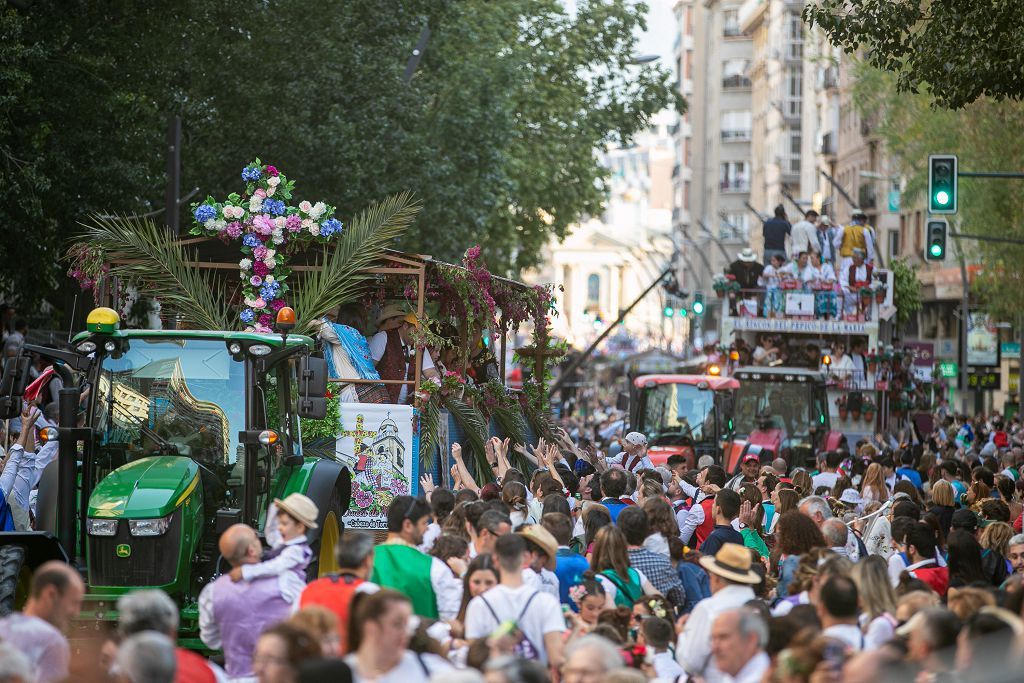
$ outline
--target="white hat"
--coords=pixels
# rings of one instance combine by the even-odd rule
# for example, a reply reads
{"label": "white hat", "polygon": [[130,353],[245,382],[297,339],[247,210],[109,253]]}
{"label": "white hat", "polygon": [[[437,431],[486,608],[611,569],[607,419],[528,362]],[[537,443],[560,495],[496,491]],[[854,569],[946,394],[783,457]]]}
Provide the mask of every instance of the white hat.
{"label": "white hat", "polygon": [[826,226],[831,225],[831,220],[828,215],[824,214],[821,214],[819,218],[821,223]]}
{"label": "white hat", "polygon": [[843,503],[854,505],[860,505],[863,501],[856,489],[852,488],[846,488],[842,493],[839,500]]}
{"label": "white hat", "polygon": [[746,262],[753,262],[757,260],[757,256],[752,249],[748,247],[744,249],[738,253],[738,260]]}
{"label": "white hat", "polygon": [[630,445],[639,446],[646,446],[648,442],[647,437],[642,433],[633,431],[629,433],[624,437],[624,441]]}

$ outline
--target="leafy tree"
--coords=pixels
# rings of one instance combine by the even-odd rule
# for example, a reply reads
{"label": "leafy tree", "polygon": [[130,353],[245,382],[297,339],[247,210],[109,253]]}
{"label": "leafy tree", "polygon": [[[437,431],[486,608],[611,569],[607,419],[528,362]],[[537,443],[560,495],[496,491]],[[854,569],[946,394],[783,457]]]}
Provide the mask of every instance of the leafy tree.
{"label": "leafy tree", "polygon": [[820,0],[804,7],[803,17],[810,25],[819,27],[833,44],[851,54],[860,53],[874,67],[897,74],[896,87],[901,94],[929,90],[936,104],[942,107],[960,109],[984,96],[999,100],[1020,100],[1024,94],[1024,52],[1020,49],[1024,36],[1020,2],[993,2],[989,0]]}
{"label": "leafy tree", "polygon": [[[182,116],[183,192],[220,195],[236,189],[241,165],[255,156],[271,161],[297,180],[297,197],[330,200],[344,217],[387,195],[410,189],[425,208],[400,247],[455,260],[468,245],[482,243],[491,268],[511,272],[534,263],[550,235],[562,236],[582,215],[599,212],[605,193],[604,176],[594,149],[631,138],[658,109],[682,105],[663,68],[629,64],[647,7],[624,0],[581,0],[571,16],[558,0],[389,0],[219,0],[140,3],[129,0],[48,2],[41,0],[0,10],[0,178],[7,200],[0,208],[8,239],[0,241],[0,258],[16,267],[0,269],[0,293],[30,308],[45,298],[53,302],[64,280],[59,255],[81,219],[91,212],[137,214],[159,211],[163,205],[165,129],[170,115]],[[409,83],[403,78],[406,60],[425,24],[432,31],[423,60]]]}

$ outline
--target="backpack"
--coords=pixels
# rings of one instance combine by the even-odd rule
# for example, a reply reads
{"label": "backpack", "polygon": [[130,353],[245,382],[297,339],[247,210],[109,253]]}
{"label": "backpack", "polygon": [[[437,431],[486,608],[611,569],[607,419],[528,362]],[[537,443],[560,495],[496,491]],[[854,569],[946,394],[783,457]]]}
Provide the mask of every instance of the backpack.
{"label": "backpack", "polygon": [[[517,640],[513,649],[513,654],[517,657],[535,661],[540,660],[540,652],[529,639],[518,625],[526,613],[532,601],[539,593],[539,591],[531,594],[524,604],[515,621],[517,628],[516,633]],[[494,609],[482,594],[480,598],[500,627],[503,622]]]}
{"label": "backpack", "polygon": [[614,570],[605,570],[599,574],[607,579],[616,587],[617,591],[614,603],[618,606],[632,607],[634,603],[642,597],[643,593],[643,588],[638,578],[636,582],[631,581],[632,575],[628,576],[630,583],[624,584],[622,579],[617,574]]}

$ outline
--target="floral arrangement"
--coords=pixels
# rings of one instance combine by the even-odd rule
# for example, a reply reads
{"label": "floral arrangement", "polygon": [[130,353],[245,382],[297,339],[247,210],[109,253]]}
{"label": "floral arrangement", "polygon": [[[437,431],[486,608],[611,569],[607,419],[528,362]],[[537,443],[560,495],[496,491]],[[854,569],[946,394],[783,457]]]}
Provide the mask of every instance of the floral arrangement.
{"label": "floral arrangement", "polygon": [[583,601],[588,595],[588,594],[585,584],[578,584],[569,588],[568,593],[570,598],[577,606],[581,605]]}
{"label": "floral arrangement", "polygon": [[231,193],[224,202],[218,202],[211,196],[191,207],[195,223],[189,232],[194,235],[216,236],[226,243],[240,239],[243,257],[239,262],[244,307],[239,314],[239,319],[247,326],[245,331],[270,332],[275,313],[285,306],[290,272],[285,257],[301,245],[312,243],[326,243],[342,235],[345,227],[334,215],[335,208],[320,201],[313,203],[304,200],[296,206],[289,205],[295,184],[272,165],[264,164],[257,158],[240,171],[245,187],[243,194]]}

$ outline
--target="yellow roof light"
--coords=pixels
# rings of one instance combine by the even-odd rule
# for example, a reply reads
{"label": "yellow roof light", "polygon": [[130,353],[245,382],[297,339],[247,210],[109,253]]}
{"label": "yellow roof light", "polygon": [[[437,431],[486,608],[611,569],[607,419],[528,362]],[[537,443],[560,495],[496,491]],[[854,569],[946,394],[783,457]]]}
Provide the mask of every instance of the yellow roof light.
{"label": "yellow roof light", "polygon": [[89,332],[102,333],[111,333],[119,328],[120,318],[117,312],[111,308],[103,307],[93,309],[88,315],[86,322],[86,327]]}
{"label": "yellow roof light", "polygon": [[712,376],[719,376],[721,373],[721,369],[719,365],[715,364],[711,364],[708,368],[708,374]]}

